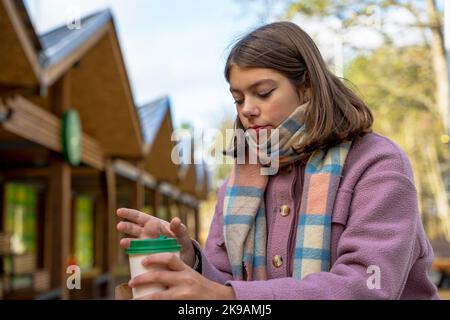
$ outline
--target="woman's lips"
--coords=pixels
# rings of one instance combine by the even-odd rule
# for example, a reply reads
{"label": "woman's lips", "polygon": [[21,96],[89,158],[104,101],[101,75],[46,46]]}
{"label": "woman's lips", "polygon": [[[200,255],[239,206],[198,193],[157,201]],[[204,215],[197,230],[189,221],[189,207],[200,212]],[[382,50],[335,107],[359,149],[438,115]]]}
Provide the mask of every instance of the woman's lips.
{"label": "woman's lips", "polygon": [[249,129],[252,129],[258,132],[259,130],[267,128],[267,126],[252,126],[254,127],[249,127]]}

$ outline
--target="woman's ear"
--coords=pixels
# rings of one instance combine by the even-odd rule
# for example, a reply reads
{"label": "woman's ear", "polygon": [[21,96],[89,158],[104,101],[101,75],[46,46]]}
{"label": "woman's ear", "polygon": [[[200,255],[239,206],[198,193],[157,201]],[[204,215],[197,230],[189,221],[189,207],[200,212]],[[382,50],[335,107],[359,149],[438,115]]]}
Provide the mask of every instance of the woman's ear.
{"label": "woman's ear", "polygon": [[303,102],[305,103],[310,101],[312,97],[312,91],[310,87],[308,87],[304,89],[303,94]]}
{"label": "woman's ear", "polygon": [[308,102],[311,100],[312,96],[312,92],[311,87],[309,87],[303,86],[299,91],[299,96],[303,104],[304,103]]}
{"label": "woman's ear", "polygon": [[310,78],[309,73],[308,71],[305,71],[304,76],[303,74],[304,79],[303,83],[300,88],[299,91],[299,96],[303,104],[311,100],[312,94]]}

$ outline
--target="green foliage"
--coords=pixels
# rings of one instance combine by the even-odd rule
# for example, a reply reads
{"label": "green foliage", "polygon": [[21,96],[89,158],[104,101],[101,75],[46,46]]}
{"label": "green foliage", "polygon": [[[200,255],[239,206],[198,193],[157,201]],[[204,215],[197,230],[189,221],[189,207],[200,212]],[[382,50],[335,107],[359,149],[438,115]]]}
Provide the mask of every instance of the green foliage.
{"label": "green foliage", "polygon": [[184,122],[180,125],[180,129],[191,130],[193,130],[194,127],[193,126],[190,122]]}
{"label": "green foliage", "polygon": [[371,17],[375,12],[374,7],[386,9],[388,7],[388,3],[393,1],[373,0],[301,0],[291,2],[287,10],[287,17],[292,18],[299,13],[309,16],[331,17],[335,17],[342,21],[347,26],[351,26],[358,23],[358,18]]}
{"label": "green foliage", "polygon": [[434,92],[436,89],[429,51],[425,48],[415,47],[399,48],[388,46],[379,48],[368,55],[355,58],[348,66],[346,73],[349,79],[358,84],[358,88],[363,92],[370,105],[378,109],[382,110],[388,106],[390,110],[395,105],[395,111],[399,111],[402,114],[413,109],[415,110],[433,113],[435,109]]}
{"label": "green foliage", "polygon": [[303,1],[299,1],[292,3],[289,5],[287,14],[288,18],[292,18],[296,14],[300,12],[307,15],[312,15],[316,14],[325,15],[331,15],[331,4],[330,0],[305,0]]}
{"label": "green foliage", "polygon": [[[436,220],[440,210],[446,210],[438,207],[438,200],[442,192],[439,188],[442,184],[442,178],[439,168],[444,166],[447,161],[447,145],[440,142],[440,138],[444,131],[442,124],[435,110],[434,92],[435,88],[432,66],[427,48],[421,47],[398,48],[389,46],[380,48],[367,55],[362,55],[355,58],[350,62],[346,70],[346,76],[359,90],[360,94],[373,111],[375,119],[374,130],[392,139],[406,151],[413,167],[422,213],[425,221]],[[430,229],[430,224],[426,227],[429,235],[436,232]]]}

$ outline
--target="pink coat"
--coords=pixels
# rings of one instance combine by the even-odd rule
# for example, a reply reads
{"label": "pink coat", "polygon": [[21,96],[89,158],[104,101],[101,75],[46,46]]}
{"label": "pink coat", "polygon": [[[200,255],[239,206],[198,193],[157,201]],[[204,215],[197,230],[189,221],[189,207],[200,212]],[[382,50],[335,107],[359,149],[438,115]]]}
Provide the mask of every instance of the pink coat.
{"label": "pink coat", "polygon": [[[202,275],[214,281],[232,286],[238,299],[438,299],[436,287],[427,276],[433,259],[433,251],[426,237],[419,215],[416,190],[410,164],[404,152],[390,140],[372,132],[354,141],[343,170],[343,175],[336,198],[332,217],[331,240],[331,271],[311,274],[301,280],[292,278],[292,261],[305,165],[298,163],[282,170],[275,176],[270,177],[265,196],[268,227],[267,260],[268,281],[233,281],[223,236],[223,201],[226,181],[219,191],[216,208],[205,247],[202,253]],[[282,256],[282,266],[275,267],[271,261],[275,255]],[[291,212],[287,215],[280,215],[281,205],[288,205]]]}

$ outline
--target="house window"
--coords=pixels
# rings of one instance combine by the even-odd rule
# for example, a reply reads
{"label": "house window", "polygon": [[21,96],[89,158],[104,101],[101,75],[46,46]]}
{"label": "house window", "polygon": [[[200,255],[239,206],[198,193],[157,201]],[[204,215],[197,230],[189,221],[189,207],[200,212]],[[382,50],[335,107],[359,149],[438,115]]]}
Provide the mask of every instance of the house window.
{"label": "house window", "polygon": [[36,217],[37,205],[37,193],[34,187],[23,184],[13,183],[7,183],[5,187],[6,199],[6,212],[4,224],[5,228],[5,232],[12,235],[11,242],[12,250],[15,254],[30,253],[36,253],[36,247],[37,221]]}
{"label": "house window", "polygon": [[82,269],[91,269],[94,265],[94,215],[93,217],[94,209],[94,202],[92,198],[81,196],[75,198],[74,227],[75,227],[74,234],[75,256],[76,264]]}
{"label": "house window", "polygon": [[4,192],[6,208],[4,219],[4,232],[11,236],[10,246],[11,254],[6,255],[3,259],[3,267],[4,277],[8,284],[7,291],[11,292],[21,289],[29,289],[32,285],[32,280],[31,275],[36,269],[37,245],[37,192],[36,188],[30,185],[17,183],[6,183]]}

